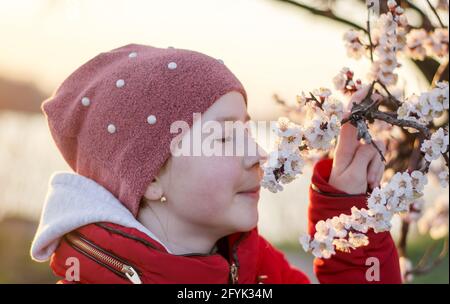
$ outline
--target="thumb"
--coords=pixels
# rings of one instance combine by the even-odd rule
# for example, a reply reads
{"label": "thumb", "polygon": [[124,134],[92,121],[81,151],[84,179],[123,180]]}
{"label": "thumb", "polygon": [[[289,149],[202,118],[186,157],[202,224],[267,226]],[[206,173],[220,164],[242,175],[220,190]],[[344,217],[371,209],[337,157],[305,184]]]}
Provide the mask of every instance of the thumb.
{"label": "thumb", "polygon": [[352,95],[347,105],[347,107],[346,109],[348,113],[351,112],[351,109],[354,103],[358,104],[362,102],[368,94],[371,87],[372,86],[367,84],[365,85],[364,85]]}
{"label": "thumb", "polygon": [[[336,169],[337,171],[341,172],[347,168],[350,164],[354,156],[356,150],[359,146],[360,142],[357,138],[358,129],[349,122],[346,122],[341,128],[339,137],[336,149],[334,159],[335,157]],[[366,97],[369,92],[371,85],[364,85],[357,91],[353,94],[349,101],[347,105],[347,110],[343,117],[344,119],[349,117],[351,113],[351,109],[354,103],[358,104]]]}
{"label": "thumb", "polygon": [[357,128],[347,121],[341,128],[336,148],[334,157],[336,166],[336,170],[340,172],[346,169],[350,164],[354,156],[355,152],[359,146],[360,142],[357,138]]}

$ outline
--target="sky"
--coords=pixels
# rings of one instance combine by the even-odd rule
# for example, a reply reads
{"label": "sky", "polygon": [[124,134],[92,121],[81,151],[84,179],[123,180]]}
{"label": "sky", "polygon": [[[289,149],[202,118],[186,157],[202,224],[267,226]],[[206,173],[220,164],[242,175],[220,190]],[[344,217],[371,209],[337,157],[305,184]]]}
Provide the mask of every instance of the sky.
{"label": "sky", "polygon": [[[249,96],[249,113],[256,117],[268,118],[267,106],[276,111],[272,95],[276,93],[289,102],[294,102],[296,94],[323,86],[331,87],[331,79],[344,66],[350,66],[361,78],[366,75],[368,63],[347,58],[341,38],[347,27],[316,17],[291,5],[272,0],[235,0],[151,1],[135,0],[128,1],[110,0],[26,0],[14,1],[0,0],[0,74],[10,78],[31,81],[49,94],[75,69],[99,53],[130,43],[139,43],[162,47],[171,46],[199,51],[222,60],[244,84]],[[358,17],[359,9],[353,7],[341,7],[342,15]],[[417,79],[409,79],[408,83],[415,83]]]}

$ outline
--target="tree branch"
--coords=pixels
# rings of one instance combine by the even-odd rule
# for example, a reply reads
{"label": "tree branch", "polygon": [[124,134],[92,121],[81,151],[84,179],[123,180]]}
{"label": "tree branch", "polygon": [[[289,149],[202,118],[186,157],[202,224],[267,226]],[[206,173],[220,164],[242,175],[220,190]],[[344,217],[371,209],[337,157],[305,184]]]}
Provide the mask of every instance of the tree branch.
{"label": "tree branch", "polygon": [[426,138],[430,138],[431,135],[429,130],[428,130],[427,126],[422,125],[413,121],[407,120],[397,119],[395,115],[391,113],[384,112],[378,111],[374,111],[370,113],[371,117],[387,122],[393,125],[401,126],[402,127],[413,128],[417,130],[423,134]]}
{"label": "tree branch", "polygon": [[441,63],[438,69],[437,69],[432,81],[432,86],[433,88],[436,84],[436,83],[440,81],[444,72],[447,70],[449,63],[448,57],[444,62]]}
{"label": "tree branch", "polygon": [[442,21],[439,15],[434,7],[429,0],[426,0],[427,3],[430,8],[436,17],[439,23],[442,28],[447,28]]}
{"label": "tree branch", "polygon": [[345,24],[362,31],[367,32],[365,28],[351,21],[341,17],[337,16],[331,9],[325,10],[321,10],[305,4],[291,0],[276,0],[278,1],[288,3],[306,10],[315,15],[326,17],[328,18],[339,22]]}
{"label": "tree branch", "polygon": [[429,247],[429,248],[421,259],[419,263],[415,268],[405,274],[411,274],[415,275],[420,274],[424,274],[429,272],[440,264],[445,258],[448,252],[448,238],[446,238],[442,249],[438,256],[435,260],[433,260],[431,264],[427,265],[425,264],[428,262],[429,258],[434,250],[435,246],[436,248],[436,243],[435,243]]}

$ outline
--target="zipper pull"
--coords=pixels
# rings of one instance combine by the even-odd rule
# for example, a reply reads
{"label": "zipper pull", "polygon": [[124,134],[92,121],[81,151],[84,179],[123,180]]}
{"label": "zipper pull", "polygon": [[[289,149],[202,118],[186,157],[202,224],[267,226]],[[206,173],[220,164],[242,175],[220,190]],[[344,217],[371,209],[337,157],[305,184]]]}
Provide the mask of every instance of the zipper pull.
{"label": "zipper pull", "polygon": [[238,269],[237,265],[233,262],[230,266],[230,270],[231,282],[232,284],[236,284],[238,280]]}
{"label": "zipper pull", "polygon": [[137,272],[130,266],[126,265],[124,265],[122,269],[122,270],[130,281],[134,284],[142,284],[142,283]]}

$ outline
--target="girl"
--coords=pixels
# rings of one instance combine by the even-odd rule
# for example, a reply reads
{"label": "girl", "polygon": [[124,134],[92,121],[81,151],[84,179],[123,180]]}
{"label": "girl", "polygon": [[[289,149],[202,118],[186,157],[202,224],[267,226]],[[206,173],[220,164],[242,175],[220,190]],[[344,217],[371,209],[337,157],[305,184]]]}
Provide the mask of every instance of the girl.
{"label": "girl", "polygon": [[[32,258],[37,261],[49,261],[53,272],[62,279],[58,283],[310,283],[303,272],[289,264],[284,255],[258,234],[257,224],[258,216],[257,208],[262,172],[260,165],[268,157],[260,147],[252,155],[247,149],[243,155],[178,155],[183,147],[195,147],[195,131],[213,122],[225,127],[227,121],[245,122],[249,119],[247,111],[247,94],[241,83],[222,61],[194,51],[170,47],[166,49],[136,44],[130,44],[98,55],[83,65],[65,80],[52,97],[45,101],[42,107],[55,143],[74,172],[56,172],[52,175],[40,223],[31,248]],[[320,160],[315,165],[309,193],[309,233],[313,235],[316,222],[343,213],[349,214],[352,206],[360,208],[366,205],[367,187],[377,187],[385,168],[373,147],[356,141],[356,128],[346,123],[342,129],[334,157]],[[338,253],[329,260],[315,259],[314,269],[320,283],[401,283],[397,252],[389,232],[376,234],[369,231],[370,244],[349,253]],[[214,142],[213,152],[222,151],[243,138],[234,137],[225,131],[208,138]],[[372,265],[367,263],[368,258],[378,258],[379,275],[375,281],[366,275]],[[242,135],[252,145],[257,145],[247,132]],[[201,113],[201,119],[195,118],[195,113]]]}

